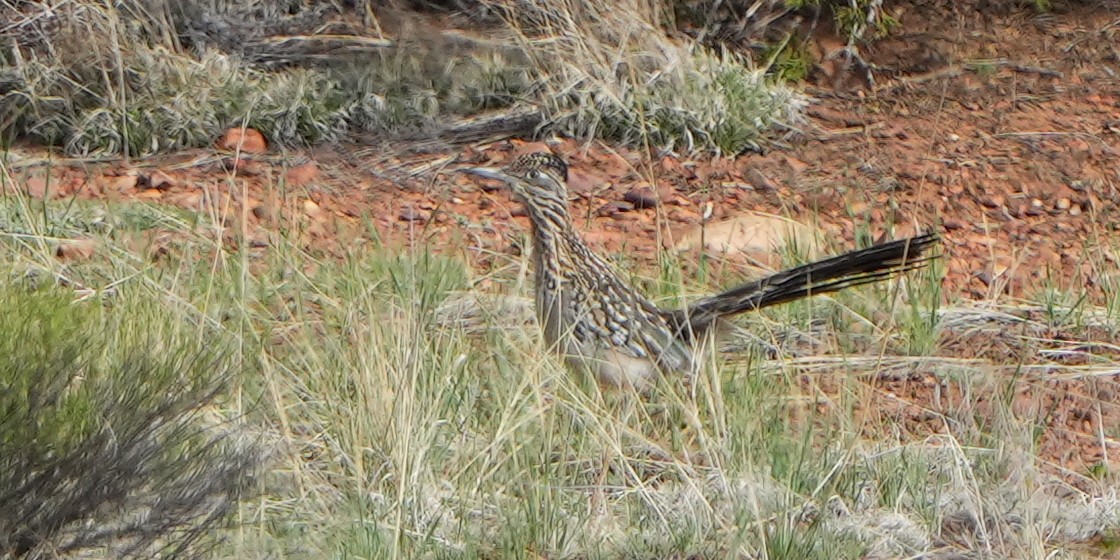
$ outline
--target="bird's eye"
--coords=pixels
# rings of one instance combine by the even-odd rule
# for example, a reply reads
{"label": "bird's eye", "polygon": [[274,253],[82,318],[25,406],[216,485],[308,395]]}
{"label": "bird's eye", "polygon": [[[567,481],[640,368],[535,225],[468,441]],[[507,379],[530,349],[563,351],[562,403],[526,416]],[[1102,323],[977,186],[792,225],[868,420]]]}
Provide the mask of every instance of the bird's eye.
{"label": "bird's eye", "polygon": [[541,173],[539,170],[533,169],[535,170],[530,170],[527,174],[527,178],[534,180],[541,178]]}

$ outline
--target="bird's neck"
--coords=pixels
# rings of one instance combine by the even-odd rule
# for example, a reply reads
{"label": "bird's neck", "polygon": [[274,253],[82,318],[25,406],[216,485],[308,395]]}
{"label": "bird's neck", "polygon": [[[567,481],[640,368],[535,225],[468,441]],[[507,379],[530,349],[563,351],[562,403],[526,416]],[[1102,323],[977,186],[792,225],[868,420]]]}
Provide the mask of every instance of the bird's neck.
{"label": "bird's neck", "polygon": [[533,240],[534,257],[537,261],[536,272],[538,276],[557,271],[551,270],[554,264],[562,260],[565,254],[571,251],[573,245],[584,245],[565,215],[563,221],[555,221],[550,218],[538,219],[531,214],[531,232]]}
{"label": "bird's neck", "polygon": [[[569,211],[565,205],[555,204],[542,204],[526,203],[525,207],[530,220],[534,247],[537,258],[553,261],[562,254],[568,244],[573,240],[577,243],[582,243],[574,229]],[[542,272],[538,267],[538,274]]]}
{"label": "bird's neck", "polygon": [[530,220],[535,235],[540,232],[546,235],[554,235],[560,232],[573,230],[570,212],[566,205],[551,203],[530,203],[526,202],[524,206]]}

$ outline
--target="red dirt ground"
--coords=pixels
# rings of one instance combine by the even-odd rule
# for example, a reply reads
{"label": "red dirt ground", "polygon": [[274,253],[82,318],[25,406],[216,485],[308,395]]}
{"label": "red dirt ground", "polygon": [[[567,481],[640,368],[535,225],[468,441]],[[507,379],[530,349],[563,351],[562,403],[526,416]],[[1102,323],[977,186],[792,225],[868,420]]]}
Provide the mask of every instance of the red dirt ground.
{"label": "red dirt ground", "polygon": [[[1038,17],[1022,9],[1006,15],[987,15],[972,8],[913,7],[896,15],[903,31],[862,50],[863,58],[880,69],[871,88],[832,68],[822,68],[807,122],[789,142],[766,153],[728,159],[659,157],[597,143],[585,147],[569,140],[552,147],[567,157],[573,169],[574,212],[593,246],[652,262],[658,249],[700,224],[702,210],[711,202],[713,221],[747,209],[773,212],[816,224],[837,239],[834,248],[852,247],[858,224],[869,224],[876,237],[906,236],[918,228],[945,232],[946,298],[1027,297],[1049,282],[1098,297],[1103,278],[1117,278],[1117,230],[1120,226],[1120,9],[1079,7]],[[527,147],[516,141],[401,161],[363,150],[339,147],[296,153],[235,157],[223,151],[204,150],[136,163],[56,168],[51,196],[138,198],[226,215],[229,242],[267,251],[267,238],[283,224],[303,232],[309,247],[342,256],[368,235],[361,218],[368,215],[383,241],[463,249],[478,266],[486,267],[491,255],[510,251],[512,235],[528,227],[506,192],[486,192],[479,183],[450,171],[462,164],[498,164]],[[1115,403],[1120,387],[1115,376],[1085,380],[1029,378],[1016,392],[1037,405],[1021,408],[1048,427],[1039,449],[1053,464],[1082,474],[1099,463],[1119,465],[1120,408]],[[930,375],[918,373],[882,383],[882,414],[898,414],[901,427],[916,437],[948,430],[941,416],[955,410],[952,394],[939,401]],[[1032,349],[1001,346],[1001,340],[967,340],[947,332],[941,353],[1013,364]],[[661,201],[653,207],[637,208],[626,193],[646,187]],[[30,168],[23,173],[30,191],[42,195],[48,184]],[[838,41],[820,37],[817,46],[824,52]],[[1115,329],[1101,333],[1097,340],[1115,343]]]}

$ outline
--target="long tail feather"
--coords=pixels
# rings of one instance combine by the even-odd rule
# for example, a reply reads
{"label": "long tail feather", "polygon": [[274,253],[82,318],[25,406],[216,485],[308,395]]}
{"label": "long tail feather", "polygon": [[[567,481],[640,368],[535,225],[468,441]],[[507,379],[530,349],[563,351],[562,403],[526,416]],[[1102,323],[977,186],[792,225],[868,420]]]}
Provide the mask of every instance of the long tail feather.
{"label": "long tail feather", "polygon": [[936,234],[926,234],[911,238],[893,241],[785,270],[764,278],[746,283],[722,293],[699,300],[681,312],[693,328],[706,326],[718,318],[754,310],[803,298],[879,281],[922,267],[937,257],[927,253],[941,241]]}

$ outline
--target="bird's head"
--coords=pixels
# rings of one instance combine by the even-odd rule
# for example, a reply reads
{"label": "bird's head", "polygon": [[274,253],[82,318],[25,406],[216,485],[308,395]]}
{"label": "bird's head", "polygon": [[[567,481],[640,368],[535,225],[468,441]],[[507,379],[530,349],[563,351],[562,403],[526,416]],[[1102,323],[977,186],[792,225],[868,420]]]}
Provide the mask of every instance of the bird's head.
{"label": "bird's head", "polygon": [[532,152],[521,156],[503,168],[489,168],[481,167],[462,170],[483,177],[499,180],[508,185],[518,199],[532,210],[566,210],[568,202],[567,182],[568,178],[568,166],[560,157],[548,152]]}

